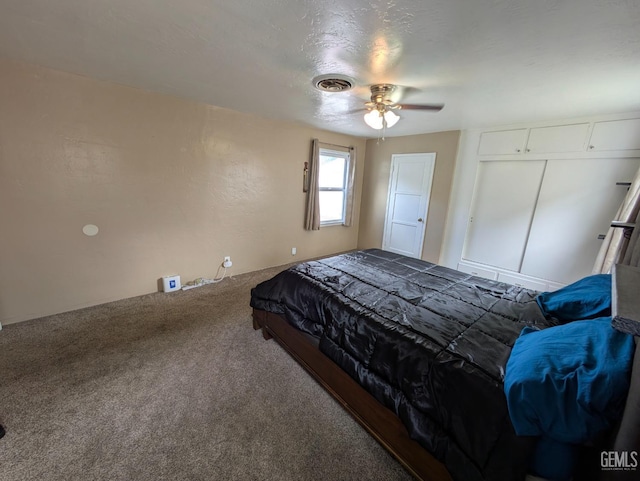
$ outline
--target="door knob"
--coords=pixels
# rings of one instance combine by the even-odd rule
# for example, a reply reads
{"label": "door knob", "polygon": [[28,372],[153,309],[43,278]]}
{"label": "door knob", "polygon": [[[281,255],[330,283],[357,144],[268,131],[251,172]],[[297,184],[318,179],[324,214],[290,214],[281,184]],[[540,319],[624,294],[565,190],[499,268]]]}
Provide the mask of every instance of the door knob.
{"label": "door knob", "polygon": [[424,219],[420,218],[419,217],[418,222],[423,222],[423,220]]}

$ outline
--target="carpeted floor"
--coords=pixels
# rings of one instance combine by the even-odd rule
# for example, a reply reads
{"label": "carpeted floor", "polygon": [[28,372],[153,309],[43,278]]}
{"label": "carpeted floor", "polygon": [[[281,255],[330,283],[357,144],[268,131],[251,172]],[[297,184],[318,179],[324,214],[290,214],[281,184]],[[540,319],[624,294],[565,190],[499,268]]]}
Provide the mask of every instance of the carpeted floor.
{"label": "carpeted floor", "polygon": [[0,441],[0,480],[408,480],[412,477],[335,402],[297,363],[273,341],[264,341],[260,332],[251,329],[250,288],[280,271],[276,268],[226,279],[221,283],[173,293],[157,293],[7,326],[0,333],[0,422],[8,432]]}

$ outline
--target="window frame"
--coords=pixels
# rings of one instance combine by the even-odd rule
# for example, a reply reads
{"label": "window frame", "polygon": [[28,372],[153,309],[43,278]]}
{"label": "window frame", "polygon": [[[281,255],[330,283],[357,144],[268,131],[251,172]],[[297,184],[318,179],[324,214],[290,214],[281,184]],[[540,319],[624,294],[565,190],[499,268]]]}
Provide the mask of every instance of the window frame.
{"label": "window frame", "polygon": [[[343,176],[343,188],[329,187],[322,187],[318,184],[318,192],[342,192],[343,194],[342,211],[341,218],[332,220],[320,221],[320,227],[331,226],[344,225],[346,220],[346,216],[347,200],[349,185],[348,186],[351,158],[351,152],[322,147],[319,147],[318,161],[322,158],[322,156],[343,158],[345,161]],[[322,203],[320,200],[320,216],[322,219]]]}

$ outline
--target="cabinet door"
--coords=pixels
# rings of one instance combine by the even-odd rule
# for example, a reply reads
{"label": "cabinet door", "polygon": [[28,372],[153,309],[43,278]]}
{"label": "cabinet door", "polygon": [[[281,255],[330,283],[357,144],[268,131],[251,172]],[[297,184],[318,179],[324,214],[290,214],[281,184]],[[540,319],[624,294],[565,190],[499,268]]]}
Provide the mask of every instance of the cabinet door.
{"label": "cabinet door", "polygon": [[469,260],[518,272],[521,263],[546,161],[491,161],[480,163],[476,180],[475,192],[466,237],[463,258]]}
{"label": "cabinet door", "polygon": [[600,159],[554,160],[548,161],[521,270],[523,274],[566,284],[573,282],[591,273],[597,254],[602,243],[598,236],[606,233],[627,192],[625,186],[617,186],[615,182],[631,182],[640,164],[640,159]]}
{"label": "cabinet door", "polygon": [[584,151],[589,125],[589,123],[536,128],[531,129],[526,149],[526,153],[559,153]]}
{"label": "cabinet door", "polygon": [[640,149],[640,119],[629,119],[627,120],[596,122],[595,124],[589,144],[589,151],[595,151],[628,150]]}
{"label": "cabinet door", "polygon": [[513,130],[490,132],[485,132],[481,135],[478,153],[480,155],[496,155],[517,154],[522,152],[526,139],[527,129],[517,129]]}

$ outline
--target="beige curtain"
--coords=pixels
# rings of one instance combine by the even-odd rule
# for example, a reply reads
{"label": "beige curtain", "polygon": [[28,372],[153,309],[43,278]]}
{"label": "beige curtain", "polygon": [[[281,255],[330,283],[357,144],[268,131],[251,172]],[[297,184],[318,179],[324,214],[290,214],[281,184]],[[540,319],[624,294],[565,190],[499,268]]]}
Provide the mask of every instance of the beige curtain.
{"label": "beige curtain", "polygon": [[594,265],[593,273],[609,273],[614,264],[622,264],[638,266],[640,262],[640,245],[638,241],[640,230],[638,223],[640,219],[640,169],[639,169],[614,220],[620,222],[634,224],[639,227],[633,229],[618,227],[609,228]]}
{"label": "beige curtain", "polygon": [[349,149],[349,170],[347,178],[347,189],[345,202],[346,202],[344,226],[351,226],[352,222],[353,212],[355,181],[356,157],[356,150],[354,146]]}
{"label": "beige curtain", "polygon": [[305,217],[305,230],[320,230],[320,208],[318,183],[319,177],[319,150],[320,148],[318,139],[312,139],[312,148],[308,176],[308,182],[307,197]]}

